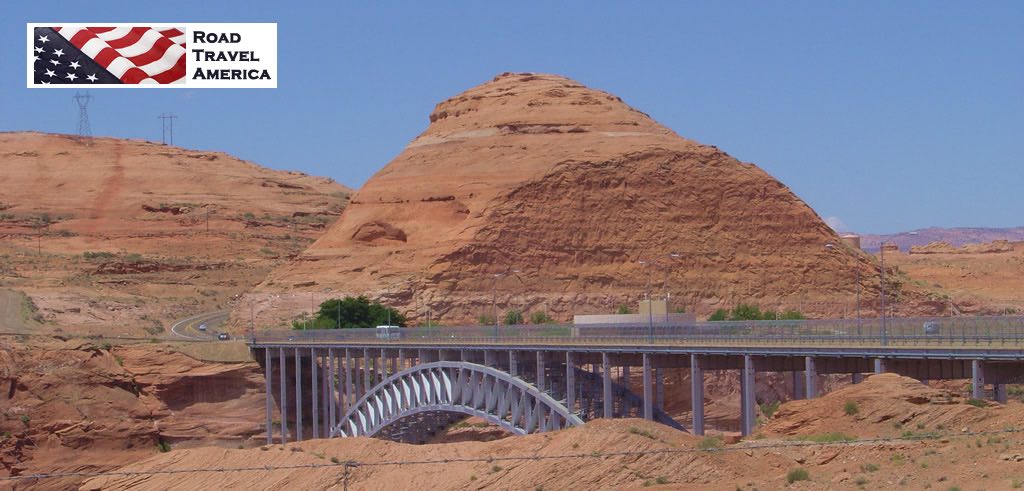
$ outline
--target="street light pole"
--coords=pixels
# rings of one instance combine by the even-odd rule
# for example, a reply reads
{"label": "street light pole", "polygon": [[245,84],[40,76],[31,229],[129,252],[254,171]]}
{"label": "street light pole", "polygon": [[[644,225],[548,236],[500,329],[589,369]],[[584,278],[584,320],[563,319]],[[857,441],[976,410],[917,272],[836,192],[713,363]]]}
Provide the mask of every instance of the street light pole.
{"label": "street light pole", "polygon": [[[648,303],[649,322],[648,331],[648,342],[653,343],[653,305],[650,294],[650,272],[648,269],[646,292],[645,291],[646,300]],[[651,263],[648,261],[640,260],[637,262],[645,267],[649,267]]]}
{"label": "street light pole", "polygon": [[885,265],[884,260],[885,242],[883,241],[880,246],[881,266],[880,280],[881,282],[880,290],[881,296],[882,323],[881,327],[882,341],[883,346],[887,345],[886,299],[885,282]]}

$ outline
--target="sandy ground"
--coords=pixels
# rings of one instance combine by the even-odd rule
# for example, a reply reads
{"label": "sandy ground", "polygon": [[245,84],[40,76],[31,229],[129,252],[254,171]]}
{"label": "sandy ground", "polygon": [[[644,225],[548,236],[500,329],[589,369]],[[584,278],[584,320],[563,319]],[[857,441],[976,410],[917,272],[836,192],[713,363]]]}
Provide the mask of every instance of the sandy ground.
{"label": "sandy ground", "polygon": [[[120,469],[143,474],[88,479],[82,489],[342,489],[346,480],[350,489],[636,489],[647,487],[674,489],[863,489],[867,487],[913,489],[1008,489],[1024,479],[1024,434],[1005,430],[1020,430],[1024,407],[1018,400],[1005,407],[995,404],[975,407],[960,397],[895,375],[882,375],[814,400],[787,403],[749,439],[724,446],[718,439],[698,437],[642,420],[596,420],[581,427],[557,432],[483,442],[407,445],[365,438],[322,440],[249,449],[199,448],[170,451]],[[787,482],[797,468],[807,472],[808,481]],[[363,463],[345,471],[344,461]],[[858,406],[852,415],[844,409],[851,402]],[[198,469],[235,469],[208,472]]]}

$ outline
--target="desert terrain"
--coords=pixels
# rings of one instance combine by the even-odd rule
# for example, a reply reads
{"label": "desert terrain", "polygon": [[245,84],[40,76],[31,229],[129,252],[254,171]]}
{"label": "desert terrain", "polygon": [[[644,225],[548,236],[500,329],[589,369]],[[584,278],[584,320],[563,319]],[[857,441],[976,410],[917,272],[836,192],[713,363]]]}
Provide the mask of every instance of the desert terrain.
{"label": "desert terrain", "polygon": [[239,295],[258,283],[278,263],[298,254],[333,222],[345,207],[351,190],[328,179],[293,172],[273,171],[219,152],[194,151],[149,142],[106,138],[90,138],[87,145],[69,136],[34,133],[0,133],[0,168],[4,169],[0,185],[0,292],[0,316],[11,321],[5,330],[24,332],[25,322],[32,323],[32,333],[44,332],[144,337],[166,337],[173,321],[192,315],[231,307]]}
{"label": "desert terrain", "polygon": [[886,262],[895,265],[919,288],[941,298],[946,304],[944,315],[977,314],[1014,314],[1024,312],[1024,242],[995,241],[986,243],[962,245],[958,247],[942,242],[912,248],[900,254],[886,254]]}
{"label": "desert terrain", "polygon": [[[1006,489],[1019,487],[1024,479],[1024,441],[1017,427],[1024,413],[1023,404],[974,406],[957,394],[926,387],[914,380],[885,373],[814,400],[785,403],[751,438],[729,444],[716,437],[702,438],[642,420],[596,420],[576,429],[482,442],[450,443],[414,446],[363,438],[351,440],[318,440],[248,449],[196,448],[161,454],[123,468],[121,472],[172,471],[215,467],[232,471],[100,476],[86,481],[81,489],[177,489],[222,488],[273,489],[392,489],[396,488],[467,489],[513,488],[518,489],[862,489],[866,487],[916,489]],[[802,469],[807,480],[794,480]]]}
{"label": "desert terrain", "polygon": [[[0,133],[0,388],[0,474],[11,475],[294,465],[294,469],[180,474],[68,475],[54,480],[4,481],[17,489],[342,488],[345,460],[367,463],[347,470],[352,489],[409,487],[538,489],[676,487],[778,489],[796,467],[808,471],[810,480],[791,483],[794,488],[1009,486],[1024,478],[1024,440],[1016,433],[991,433],[1017,426],[1024,414],[1017,390],[1008,406],[969,401],[965,383],[924,384],[885,374],[852,386],[848,377],[821,377],[818,384],[829,394],[813,401],[789,401],[791,377],[757,374],[758,430],[740,442],[737,373],[707,371],[706,414],[710,440],[642,421],[595,421],[568,431],[513,438],[470,419],[422,447],[372,440],[318,440],[289,445],[263,445],[264,379],[243,342],[194,342],[194,316],[213,314],[234,337],[253,329],[279,329],[330,297],[361,294],[400,308],[417,324],[428,311],[444,324],[476,323],[495,297],[500,308],[545,313],[563,321],[582,313],[611,313],[647,295],[671,295],[671,307],[705,316],[744,301],[772,311],[798,310],[812,317],[850,317],[859,292],[865,316],[876,316],[881,258],[846,246],[810,207],[773,176],[714,147],[681,137],[617,97],[561,76],[505,73],[436,105],[426,130],[357,192],[320,176],[268,169],[219,152],[189,150],[142,141],[32,133]],[[981,245],[932,245],[885,257],[886,286],[893,315],[1015,313],[1024,308],[1024,242]],[[686,425],[692,416],[687,370],[668,370],[665,411]],[[383,463],[411,459],[431,461],[414,466]],[[853,442],[819,441],[839,432]],[[859,408],[854,415],[843,410],[850,400]]]}

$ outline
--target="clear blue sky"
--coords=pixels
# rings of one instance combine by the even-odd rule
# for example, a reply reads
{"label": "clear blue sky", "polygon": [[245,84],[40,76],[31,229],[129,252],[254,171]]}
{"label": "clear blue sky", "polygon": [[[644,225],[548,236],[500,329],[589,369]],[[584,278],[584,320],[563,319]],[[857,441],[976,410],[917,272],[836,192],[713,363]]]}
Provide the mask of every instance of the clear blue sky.
{"label": "clear blue sky", "polygon": [[172,111],[179,115],[174,141],[185,147],[226,151],[273,168],[300,170],[358,187],[426,127],[433,104],[505,71],[539,71],[567,75],[593,87],[610,91],[684,136],[719,147],[742,160],[756,163],[786,184],[824,217],[837,217],[855,232],[892,232],[930,226],[1024,226],[1024,2],[857,1],[643,2],[434,2],[172,1],[6,2],[3,8],[0,54],[5,69],[0,84],[0,130],[74,131],[78,116],[69,91],[24,89],[25,22],[279,22],[280,83],[277,90],[97,90],[90,112],[94,134],[160,140],[159,112]]}

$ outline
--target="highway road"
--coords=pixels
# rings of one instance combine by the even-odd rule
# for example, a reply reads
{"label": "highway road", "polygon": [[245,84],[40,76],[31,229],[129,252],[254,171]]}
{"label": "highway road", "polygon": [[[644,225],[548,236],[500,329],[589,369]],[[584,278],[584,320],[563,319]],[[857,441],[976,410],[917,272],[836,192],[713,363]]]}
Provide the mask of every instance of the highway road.
{"label": "highway road", "polygon": [[[175,336],[191,340],[216,340],[216,332],[215,328],[227,320],[230,313],[228,309],[198,314],[181,320],[174,323],[171,328],[171,333]],[[201,331],[197,328],[202,324],[207,324],[207,332]]]}

